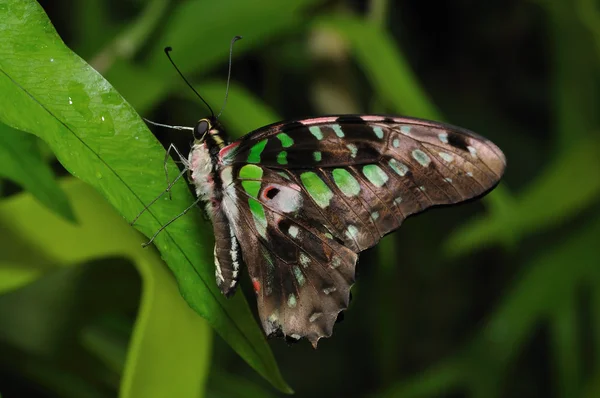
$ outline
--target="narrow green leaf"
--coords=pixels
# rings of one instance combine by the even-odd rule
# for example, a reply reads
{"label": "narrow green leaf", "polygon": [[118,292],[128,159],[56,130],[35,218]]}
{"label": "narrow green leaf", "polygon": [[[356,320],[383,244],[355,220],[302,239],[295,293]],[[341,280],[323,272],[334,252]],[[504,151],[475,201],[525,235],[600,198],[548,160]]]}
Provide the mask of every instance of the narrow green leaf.
{"label": "narrow green leaf", "polygon": [[34,136],[14,129],[0,122],[0,176],[8,179],[20,185],[24,189],[32,193],[41,203],[70,221],[75,221],[72,210],[64,194],[56,182],[51,168],[43,161]]}
{"label": "narrow green leaf", "polygon": [[[132,58],[145,43],[157,26],[161,20],[163,15],[169,6],[169,0],[153,0],[144,4],[144,8],[139,14],[136,19],[127,25],[127,28],[116,37],[98,54],[89,62],[93,67],[101,73],[107,70],[117,58],[122,58],[128,60]],[[96,35],[104,29],[98,28],[94,32]],[[106,3],[102,2],[102,6],[107,7]]]}
{"label": "narrow green leaf", "polygon": [[443,120],[442,116],[419,84],[407,61],[388,33],[383,29],[367,21],[353,17],[329,17],[320,19],[315,22],[315,27],[322,29],[330,29],[336,32],[349,42],[353,55],[381,99],[397,113],[434,120]]}
{"label": "narrow green leaf", "polygon": [[[153,199],[165,189],[165,178],[163,168],[164,150],[129,104],[98,74],[64,45],[39,5],[31,1],[9,1],[0,24],[0,90],[0,121],[19,129],[37,134],[48,143],[67,170],[96,188],[127,220],[131,220]],[[215,329],[249,364],[278,388],[284,391],[291,391],[281,377],[272,353],[243,296],[239,294],[232,299],[226,300],[216,287],[212,257],[212,241],[210,230],[202,223],[199,209],[194,209],[160,234],[155,242],[178,282],[181,293],[192,308],[206,319]],[[155,203],[137,222],[136,227],[148,237],[192,203],[193,199],[185,183],[181,180],[173,189],[171,202],[166,198]],[[178,170],[173,162],[169,162],[170,175],[177,175]]]}
{"label": "narrow green leaf", "polygon": [[[556,146],[557,152],[569,148],[574,144],[589,137],[594,133],[600,122],[597,106],[600,99],[597,88],[599,66],[597,49],[593,36],[580,21],[574,1],[570,0],[557,0],[549,2],[545,1],[540,2],[540,6],[545,9],[548,21],[548,33],[551,38],[552,74],[552,82],[553,122],[557,136]],[[596,10],[588,9],[588,18],[598,13],[596,4]]]}
{"label": "narrow green leaf", "polygon": [[[279,38],[284,34],[299,28],[306,20],[305,13],[309,7],[323,0],[296,0],[292,1],[262,0],[259,7],[253,2],[242,2],[235,0],[222,0],[218,1],[195,1],[181,2],[166,21],[164,30],[148,51],[149,56],[140,72],[155,77],[151,79],[145,79],[144,85],[136,85],[127,79],[130,74],[122,72],[138,69],[133,65],[125,61],[116,61],[106,75],[107,79],[117,88],[126,99],[142,112],[153,106],[172,89],[183,89],[184,85],[166,58],[163,51],[164,47],[169,46],[173,48],[172,55],[181,70],[186,74],[207,72],[219,64],[227,61],[230,41],[237,34],[245,38],[235,46],[234,57],[255,49],[272,39]],[[217,108],[222,102],[222,98],[215,103]]]}
{"label": "narrow green leaf", "polygon": [[582,372],[583,359],[581,354],[584,352],[580,338],[582,334],[578,326],[577,306],[579,304],[574,289],[570,296],[554,309],[550,322],[551,340],[554,356],[554,369],[556,372],[556,389],[557,396],[566,398],[580,396],[581,392]]}

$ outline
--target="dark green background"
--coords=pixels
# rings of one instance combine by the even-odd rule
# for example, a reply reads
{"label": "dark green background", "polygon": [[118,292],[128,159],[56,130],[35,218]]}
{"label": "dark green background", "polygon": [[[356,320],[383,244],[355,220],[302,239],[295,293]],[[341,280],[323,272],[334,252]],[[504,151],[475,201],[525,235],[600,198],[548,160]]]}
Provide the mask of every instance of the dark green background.
{"label": "dark green background", "polygon": [[[26,396],[53,397],[282,397],[287,383],[299,396],[448,397],[600,397],[600,82],[600,6],[592,0],[426,2],[422,1],[218,0],[40,1],[50,23],[33,1],[0,0],[0,87],[12,89],[0,94],[0,276],[0,395],[5,398]],[[229,41],[235,35],[245,36],[234,49],[230,97],[221,119],[233,138],[274,121],[335,113],[385,113],[434,119],[466,127],[494,141],[505,153],[508,165],[502,184],[484,200],[434,210],[407,220],[401,229],[361,256],[352,304],[332,335],[313,350],[306,341],[290,346],[278,339],[265,344],[248,308],[254,311],[253,294],[227,301],[215,295],[210,229],[197,212],[173,225],[173,235],[156,241],[159,251],[138,247],[144,238],[125,224],[164,188],[162,149],[120,96],[96,81],[96,75],[53,38],[52,25],[67,46],[100,73],[141,116],[166,124],[191,125],[209,113],[177,76],[161,49],[170,44],[174,60],[217,112],[223,101]],[[157,203],[156,219],[140,219],[140,231],[149,235],[193,200],[183,183],[178,185],[171,202]],[[154,127],[152,131],[164,146],[172,142],[187,151],[191,136]],[[189,310],[175,288],[175,277],[187,302],[209,322]],[[111,107],[113,119],[99,121],[105,105]],[[69,171],[99,191],[69,177]],[[173,241],[184,255],[173,255]]]}

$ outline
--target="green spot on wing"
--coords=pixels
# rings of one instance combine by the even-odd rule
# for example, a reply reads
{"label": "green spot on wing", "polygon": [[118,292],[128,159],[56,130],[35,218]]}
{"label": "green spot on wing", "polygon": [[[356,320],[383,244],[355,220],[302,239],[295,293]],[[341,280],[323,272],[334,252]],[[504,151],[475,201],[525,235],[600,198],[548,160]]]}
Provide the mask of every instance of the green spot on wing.
{"label": "green spot on wing", "polygon": [[333,196],[333,193],[323,180],[314,172],[306,172],[301,174],[301,179],[304,186],[317,205],[323,208],[328,207]]}
{"label": "green spot on wing", "polygon": [[290,180],[290,177],[284,172],[278,172],[278,176],[279,175],[284,178],[288,180]]}
{"label": "green spot on wing", "polygon": [[423,167],[427,167],[430,164],[431,160],[429,156],[424,152],[418,149],[417,149],[412,152],[412,154],[413,158],[419,162]]}
{"label": "green spot on wing", "polygon": [[400,127],[401,134],[402,133],[406,135],[410,135],[411,130],[411,126],[404,125]]}
{"label": "green spot on wing", "polygon": [[249,197],[248,201],[251,213],[252,213],[256,228],[261,235],[261,236],[266,237],[266,233],[267,223],[266,217],[263,206],[255,199]]}
{"label": "green spot on wing", "polygon": [[260,156],[266,145],[268,140],[266,139],[255,144],[250,150],[247,161],[250,163],[259,163],[261,160]]}
{"label": "green spot on wing", "polygon": [[241,182],[242,186],[246,192],[250,195],[254,197],[257,197],[260,190],[261,185],[261,181],[254,181],[244,180]]}
{"label": "green spot on wing", "polygon": [[244,166],[240,169],[239,176],[240,179],[261,179],[263,174],[263,171],[261,167],[254,165],[249,164]]}
{"label": "green spot on wing", "polygon": [[349,197],[358,195],[360,191],[360,183],[345,169],[339,168],[333,170],[332,174],[335,183],[342,192],[345,195]]}
{"label": "green spot on wing", "polygon": [[398,162],[397,160],[393,158],[389,160],[389,165],[397,174],[401,176],[405,176],[409,170],[407,166],[402,163]]}
{"label": "green spot on wing", "polygon": [[309,130],[313,136],[315,136],[318,140],[322,140],[323,138],[323,134],[319,126],[311,126],[310,125]]}
{"label": "green spot on wing", "polygon": [[288,135],[285,133],[281,133],[276,136],[279,140],[280,140],[283,147],[287,148],[293,145],[294,144],[294,140]]}
{"label": "green spot on wing", "polygon": [[293,271],[297,281],[300,287],[302,287],[305,283],[305,279],[303,274],[302,273],[302,272],[298,266],[293,266]]}
{"label": "green spot on wing", "polygon": [[368,180],[374,185],[378,187],[382,187],[387,181],[389,177],[378,165],[367,165],[363,167],[363,173]]}
{"label": "green spot on wing", "polygon": [[288,302],[287,303],[288,307],[293,308],[295,308],[297,303],[297,300],[294,294],[290,294],[288,298]]}
{"label": "green spot on wing", "polygon": [[338,137],[343,138],[345,135],[340,125],[338,124],[333,124],[331,126],[335,133]]}
{"label": "green spot on wing", "polygon": [[288,163],[287,160],[287,153],[286,151],[282,151],[278,154],[277,158],[277,162],[282,165],[286,165]]}
{"label": "green spot on wing", "polygon": [[320,151],[315,151],[313,154],[314,160],[317,162],[321,161],[322,157],[322,155]]}

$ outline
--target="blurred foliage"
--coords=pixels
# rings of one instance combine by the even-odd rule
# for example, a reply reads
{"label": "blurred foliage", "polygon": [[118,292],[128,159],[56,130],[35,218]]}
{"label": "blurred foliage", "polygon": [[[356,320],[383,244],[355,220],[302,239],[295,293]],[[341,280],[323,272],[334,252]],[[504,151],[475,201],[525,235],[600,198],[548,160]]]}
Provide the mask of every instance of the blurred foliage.
{"label": "blurred foliage", "polygon": [[[167,397],[271,397],[295,390],[301,396],[464,397],[600,397],[600,134],[600,9],[594,0],[452,2],[317,0],[75,1],[0,0],[0,331],[0,394],[4,397]],[[208,112],[176,75],[161,49],[172,45],[174,60],[215,110],[223,104],[229,40],[237,34],[245,36],[234,50],[232,87],[222,120],[233,138],[276,120],[331,113],[392,113],[446,121],[472,129],[497,142],[509,159],[504,183],[480,202],[432,211],[408,220],[400,231],[385,238],[378,248],[362,255],[352,305],[331,339],[322,342],[316,352],[304,342],[291,347],[280,341],[267,343],[253,316],[254,298],[239,292],[234,299],[223,299],[214,282],[211,231],[196,208],[157,237],[156,250],[140,248],[145,238],[126,224],[165,188],[164,147],[174,141],[181,149],[189,146],[190,136],[146,127],[139,115],[167,124],[190,125]],[[174,188],[171,200],[158,200],[135,225],[147,237],[194,201],[182,180]],[[177,176],[176,164],[169,162],[170,176]]]}

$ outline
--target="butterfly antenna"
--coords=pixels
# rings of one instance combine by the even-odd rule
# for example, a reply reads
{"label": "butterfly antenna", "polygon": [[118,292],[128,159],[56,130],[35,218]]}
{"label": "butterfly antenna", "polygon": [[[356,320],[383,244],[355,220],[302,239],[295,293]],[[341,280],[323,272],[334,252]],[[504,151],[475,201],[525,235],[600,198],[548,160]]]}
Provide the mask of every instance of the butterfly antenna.
{"label": "butterfly antenna", "polygon": [[185,77],[176,65],[169,54],[171,50],[172,52],[172,47],[169,46],[164,48],[164,51],[169,60],[178,73],[185,82],[191,89],[209,109],[213,118],[215,117],[214,113],[211,107],[210,106],[201,96],[194,88]]}
{"label": "butterfly antenna", "polygon": [[217,119],[220,117],[226,105],[227,101],[231,75],[232,61],[233,46],[235,42],[243,38],[242,36],[235,36],[231,41],[230,45],[229,58],[228,73],[226,89],[225,97],[223,105],[219,113],[216,118]]}

